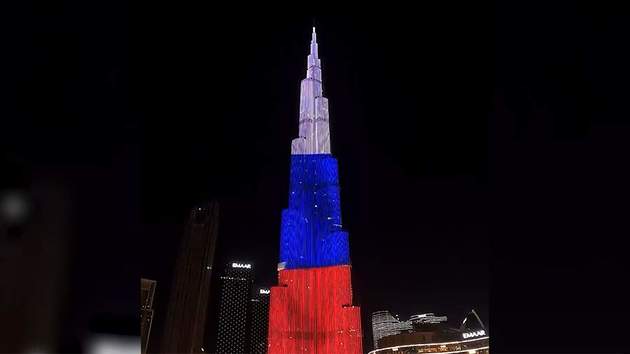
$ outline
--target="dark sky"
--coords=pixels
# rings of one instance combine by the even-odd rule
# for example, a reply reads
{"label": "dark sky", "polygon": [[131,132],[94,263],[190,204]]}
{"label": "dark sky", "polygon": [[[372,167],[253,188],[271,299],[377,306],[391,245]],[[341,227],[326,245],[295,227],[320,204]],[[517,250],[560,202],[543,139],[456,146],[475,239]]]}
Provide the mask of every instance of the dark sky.
{"label": "dark sky", "polygon": [[610,304],[620,294],[612,286],[618,282],[618,253],[611,245],[629,230],[622,218],[627,215],[628,78],[627,20],[610,9],[595,9],[560,3],[550,7],[470,5],[457,10],[444,6],[380,11],[356,16],[291,15],[245,15],[204,5],[129,5],[112,2],[24,5],[8,24],[12,34],[5,43],[1,143],[16,175],[10,183],[25,185],[51,174],[64,176],[76,209],[68,301],[82,309],[64,315],[71,328],[80,328],[95,314],[135,315],[137,300],[135,285],[140,275],[158,279],[157,300],[167,291],[176,248],[188,210],[198,202],[216,198],[221,202],[220,261],[239,259],[254,262],[259,284],[274,285],[278,255],[280,212],[287,204],[290,141],[297,133],[299,82],[304,77],[306,56],[314,16],[320,45],[325,95],[330,99],[332,150],[339,161],[343,219],[350,236],[355,300],[362,308],[367,337],[370,312],[387,308],[405,317],[422,312],[446,314],[455,326],[470,308],[476,308],[495,336],[497,346],[513,341],[530,351],[536,346],[522,342],[525,331],[538,331],[535,341],[553,346],[559,338],[578,348],[596,348],[604,329],[590,329],[594,336],[577,345],[569,328],[592,316],[613,327],[619,310]]}

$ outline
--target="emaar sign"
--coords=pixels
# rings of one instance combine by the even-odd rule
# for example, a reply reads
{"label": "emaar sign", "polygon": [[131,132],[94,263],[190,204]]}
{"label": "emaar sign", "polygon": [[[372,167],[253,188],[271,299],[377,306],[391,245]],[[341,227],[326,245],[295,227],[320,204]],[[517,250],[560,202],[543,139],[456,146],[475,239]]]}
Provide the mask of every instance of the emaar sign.
{"label": "emaar sign", "polygon": [[232,267],[235,268],[242,268],[251,269],[251,264],[237,263],[232,263]]}
{"label": "emaar sign", "polygon": [[479,331],[464,333],[462,334],[464,339],[477,337],[486,335],[486,334],[485,330],[479,330]]}

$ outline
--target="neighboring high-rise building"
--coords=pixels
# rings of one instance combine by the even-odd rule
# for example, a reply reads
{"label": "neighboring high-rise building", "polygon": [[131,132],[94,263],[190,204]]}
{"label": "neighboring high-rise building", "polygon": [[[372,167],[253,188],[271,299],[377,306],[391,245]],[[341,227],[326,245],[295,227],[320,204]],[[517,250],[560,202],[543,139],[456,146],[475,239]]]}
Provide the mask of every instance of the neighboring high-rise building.
{"label": "neighboring high-rise building", "polygon": [[141,326],[141,349],[142,353],[146,353],[149,341],[150,334],[154,311],[152,307],[156,285],[156,281],[143,278],[141,278]]}
{"label": "neighboring high-rise building", "polygon": [[218,324],[216,344],[216,349],[213,353],[222,354],[245,353],[248,345],[248,338],[247,321],[251,291],[253,282],[253,272],[251,263],[233,262],[228,265],[220,279],[220,294],[218,316]]}
{"label": "neighboring high-rise building", "polygon": [[162,353],[201,353],[202,349],[209,297],[209,293],[218,227],[218,203],[212,202],[205,205],[192,209],[177,260],[173,284],[164,327]]}
{"label": "neighboring high-rise building", "polygon": [[353,306],[348,235],[342,228],[337,161],[331,154],[328,101],[323,95],[321,63],[319,59],[315,28],[313,28],[310,52],[307,58],[307,74],[301,85],[298,137],[292,141],[291,154],[289,205],[282,213],[280,244],[279,285],[271,288],[268,345],[268,353],[362,353],[362,337],[359,307]]}
{"label": "neighboring high-rise building", "polygon": [[412,330],[412,324],[408,321],[401,321],[390,313],[389,311],[377,311],[372,314],[372,327],[374,347],[378,349],[378,341],[382,338],[388,336],[393,335]]}
{"label": "neighboring high-rise building", "polygon": [[249,352],[253,354],[267,354],[267,344],[269,309],[269,298],[270,290],[267,288],[256,288],[250,301],[249,332],[250,341]]}

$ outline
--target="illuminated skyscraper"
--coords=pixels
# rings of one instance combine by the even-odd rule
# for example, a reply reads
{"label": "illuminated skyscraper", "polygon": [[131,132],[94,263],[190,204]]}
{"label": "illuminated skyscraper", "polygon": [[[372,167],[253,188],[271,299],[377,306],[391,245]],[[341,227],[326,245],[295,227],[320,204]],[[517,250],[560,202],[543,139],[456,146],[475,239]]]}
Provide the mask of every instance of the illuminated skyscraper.
{"label": "illuminated skyscraper", "polygon": [[222,354],[246,353],[248,342],[248,334],[247,325],[253,279],[252,265],[250,263],[232,262],[226,268],[220,279],[220,294],[218,316],[218,324],[216,344],[216,349],[213,353]]}
{"label": "illuminated skyscraper", "polygon": [[352,305],[351,268],[349,254],[348,234],[342,229],[337,161],[331,154],[328,102],[323,96],[321,62],[319,58],[315,29],[314,27],[308,58],[306,78],[301,82],[301,87],[298,137],[292,141],[289,198],[289,207],[282,212],[280,243],[279,285],[271,289],[268,345],[270,354],[283,353],[362,353],[362,339],[359,308]]}
{"label": "illuminated skyscraper", "polygon": [[209,298],[210,282],[216,242],[218,223],[218,204],[214,202],[204,206],[195,208],[191,211],[185,234],[180,249],[176,265],[175,274],[165,321],[161,353],[198,353],[202,351]]}
{"label": "illuminated skyscraper", "polygon": [[267,354],[267,344],[269,309],[269,298],[270,290],[267,288],[256,288],[250,301],[249,328],[249,337],[250,341],[249,352],[253,354]]}

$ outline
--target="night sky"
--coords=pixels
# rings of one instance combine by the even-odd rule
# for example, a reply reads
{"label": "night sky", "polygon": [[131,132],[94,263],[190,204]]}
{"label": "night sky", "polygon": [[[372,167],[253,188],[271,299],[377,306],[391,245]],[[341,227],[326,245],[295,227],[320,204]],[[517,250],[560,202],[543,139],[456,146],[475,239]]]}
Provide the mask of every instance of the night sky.
{"label": "night sky", "polygon": [[[113,2],[23,6],[8,25],[12,32],[4,46],[0,143],[9,165],[8,184],[24,187],[53,175],[65,182],[74,207],[69,280],[66,340],[71,342],[95,316],[136,316],[138,277],[157,279],[156,307],[164,303],[178,244],[189,209],[204,200],[218,199],[221,204],[218,262],[251,261],[256,269],[257,284],[275,285],[281,210],[287,206],[290,142],[297,134],[299,84],[304,75],[312,22],[316,22],[325,94],[330,100],[332,151],[339,161],[343,224],[349,233],[355,298],[362,309],[366,349],[371,346],[370,313],[385,308],[404,317],[425,312],[447,315],[453,327],[474,307],[493,334],[493,347],[530,349],[545,345],[554,353],[570,347],[594,351],[602,338],[615,337],[621,315],[613,300],[621,299],[617,241],[627,234],[628,187],[630,53],[627,48],[628,20],[611,9],[595,9],[560,3],[546,8],[469,5],[456,10],[447,6],[377,11],[356,16],[324,16],[301,10],[300,15],[245,15],[207,5],[157,4],[134,6]],[[583,326],[586,317],[599,319],[589,330],[592,336],[578,337],[570,328]]]}

